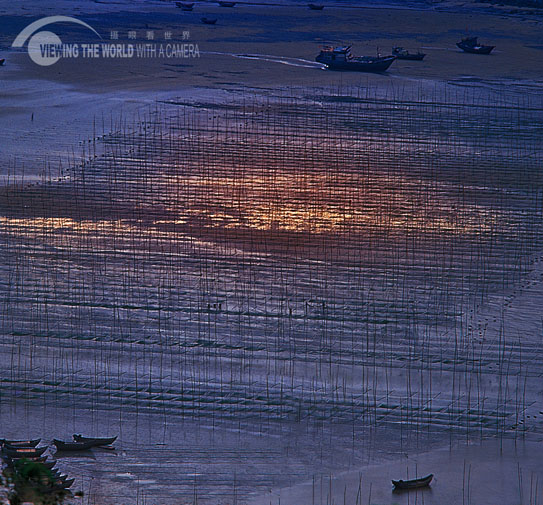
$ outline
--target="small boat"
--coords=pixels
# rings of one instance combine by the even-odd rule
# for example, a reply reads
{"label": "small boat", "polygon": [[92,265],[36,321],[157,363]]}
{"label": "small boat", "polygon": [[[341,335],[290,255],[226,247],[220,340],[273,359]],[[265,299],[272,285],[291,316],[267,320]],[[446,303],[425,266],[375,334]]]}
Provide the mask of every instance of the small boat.
{"label": "small boat", "polygon": [[420,51],[416,53],[411,53],[407,50],[400,46],[395,46],[392,51],[392,55],[396,56],[397,59],[419,61],[423,60],[426,55],[425,53],[421,53]]}
{"label": "small boat", "polygon": [[188,3],[180,2],[176,2],[176,6],[179,8],[180,8],[185,11],[192,11],[193,9],[194,3]]}
{"label": "small boat", "polygon": [[5,58],[1,58],[0,61],[0,66],[3,66],[5,62]]}
{"label": "small boat", "polygon": [[465,52],[476,54],[482,54],[487,55],[491,53],[495,46],[490,46],[482,45],[478,43],[478,37],[465,37],[459,42],[455,44]]}
{"label": "small boat", "polygon": [[404,481],[405,480],[392,480],[394,487],[400,489],[412,489],[424,487],[429,486],[429,485],[433,478],[433,473],[425,477],[417,479],[408,480]]}
{"label": "small boat", "polygon": [[52,468],[56,463],[52,461],[48,462],[47,460],[47,456],[33,457],[27,457],[23,456],[19,457],[11,456],[5,459],[8,466],[13,467],[23,463],[24,462],[41,463],[48,467],[50,463]]}
{"label": "small boat", "polygon": [[11,456],[26,457],[38,457],[42,455],[47,449],[47,447],[39,447],[41,448],[33,447],[18,447],[10,446],[5,443],[3,449],[7,455]]}
{"label": "small boat", "polygon": [[87,450],[93,447],[95,445],[90,442],[66,442],[55,439],[53,439],[53,443],[56,447],[58,451],[78,451]]}
{"label": "small boat", "polygon": [[202,18],[201,19],[202,23],[210,25],[212,25],[216,24],[217,20],[216,18],[210,18],[204,17]]}
{"label": "small boat", "polygon": [[385,72],[396,59],[393,55],[383,57],[379,56],[375,57],[366,56],[356,57],[352,56],[351,51],[351,46],[345,46],[341,47],[324,47],[316,58],[316,61],[325,65],[332,70],[360,71],[365,72]]}
{"label": "small boat", "polygon": [[109,446],[115,442],[118,436],[110,437],[101,437],[103,438],[95,437],[86,437],[79,434],[74,434],[73,437],[74,441],[79,442],[84,442],[91,443],[95,446]]}
{"label": "small boat", "polygon": [[28,440],[14,440],[0,439],[0,443],[15,447],[34,447],[38,445],[40,443],[41,439]]}
{"label": "small boat", "polygon": [[73,485],[75,478],[65,479],[60,480],[60,479],[54,481],[48,485],[39,485],[38,488],[44,494],[62,491],[67,489]]}
{"label": "small boat", "polygon": [[221,7],[234,7],[236,4],[236,2],[228,1],[220,1],[218,2]]}
{"label": "small boat", "polygon": [[324,9],[324,5],[320,4],[316,4],[310,3],[308,6],[310,10],[316,10],[321,11]]}

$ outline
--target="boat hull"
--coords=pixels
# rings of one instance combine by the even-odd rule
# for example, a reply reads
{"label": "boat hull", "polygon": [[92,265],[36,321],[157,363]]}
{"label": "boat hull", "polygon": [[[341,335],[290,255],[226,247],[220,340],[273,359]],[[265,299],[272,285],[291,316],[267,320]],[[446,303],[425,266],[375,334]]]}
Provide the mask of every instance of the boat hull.
{"label": "boat hull", "polygon": [[491,53],[491,51],[496,47],[494,46],[481,46],[475,47],[464,44],[460,42],[460,43],[455,44],[465,52],[473,54],[480,54],[487,55]]}
{"label": "boat hull", "polygon": [[47,449],[47,447],[35,448],[37,447],[16,447],[4,445],[4,450],[7,455],[11,457],[40,457]]}
{"label": "boat hull", "polygon": [[366,61],[353,61],[353,60],[342,62],[332,62],[322,61],[318,56],[315,60],[326,65],[328,69],[338,71],[372,72],[377,73],[386,71],[395,60],[395,57],[383,58],[377,60],[365,62]]}
{"label": "boat hull", "polygon": [[396,58],[400,60],[406,60],[419,61],[423,60],[426,55],[425,53],[417,53],[419,54],[400,55],[396,55]]}
{"label": "boat hull", "polygon": [[0,439],[0,442],[9,446],[16,447],[34,447],[38,445],[40,443],[41,439],[28,440],[14,440]]}
{"label": "boat hull", "polygon": [[113,444],[116,440],[118,436],[101,438],[93,437],[85,437],[78,434],[74,434],[73,437],[74,441],[79,442],[87,443],[91,443],[95,446],[107,446]]}
{"label": "boat hull", "polygon": [[397,489],[415,489],[429,486],[429,485],[433,478],[433,473],[427,476],[419,479],[407,480],[408,481],[400,480],[392,480],[393,485]]}
{"label": "boat hull", "polygon": [[57,449],[57,451],[78,451],[87,450],[93,447],[94,444],[87,442],[65,442],[55,439],[54,438],[53,442]]}

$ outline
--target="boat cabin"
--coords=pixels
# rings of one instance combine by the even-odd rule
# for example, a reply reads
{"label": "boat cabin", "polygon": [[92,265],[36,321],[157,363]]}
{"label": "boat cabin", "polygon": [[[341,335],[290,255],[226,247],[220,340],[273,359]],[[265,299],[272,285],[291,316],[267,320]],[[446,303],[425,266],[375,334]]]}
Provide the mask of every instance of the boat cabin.
{"label": "boat cabin", "polygon": [[317,60],[322,63],[329,63],[333,62],[337,63],[342,62],[346,62],[352,59],[353,57],[351,53],[351,46],[345,46],[335,47],[327,46],[321,50]]}

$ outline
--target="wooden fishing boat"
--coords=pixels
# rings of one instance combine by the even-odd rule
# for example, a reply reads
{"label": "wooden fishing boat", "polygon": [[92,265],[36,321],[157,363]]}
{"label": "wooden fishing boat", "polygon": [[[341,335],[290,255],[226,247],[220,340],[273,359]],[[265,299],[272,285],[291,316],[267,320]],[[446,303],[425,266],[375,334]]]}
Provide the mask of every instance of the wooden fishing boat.
{"label": "wooden fishing boat", "polygon": [[324,5],[319,4],[315,4],[312,3],[308,4],[309,9],[314,10],[318,10],[320,11],[324,9]]}
{"label": "wooden fishing boat", "polygon": [[210,18],[204,17],[202,18],[201,19],[202,23],[210,25],[212,25],[216,24],[217,20],[216,18]]}
{"label": "wooden fishing boat", "polygon": [[79,442],[86,442],[91,443],[95,446],[108,446],[112,444],[117,440],[117,436],[111,437],[86,437],[79,434],[74,434],[73,437],[74,441]]}
{"label": "wooden fishing boat", "polygon": [[236,2],[230,1],[220,1],[218,2],[221,7],[234,7],[236,4]]}
{"label": "wooden fishing boat", "polygon": [[75,477],[70,479],[59,479],[48,485],[38,485],[38,489],[43,493],[46,494],[50,493],[63,491],[71,487],[75,480]]}
{"label": "wooden fishing boat", "polygon": [[[48,464],[47,460],[47,456],[33,457],[19,456],[10,456],[4,459],[8,465],[12,467],[17,465],[21,462],[27,461],[30,462]],[[54,466],[55,462],[51,462]]]}
{"label": "wooden fishing boat", "polygon": [[16,440],[0,439],[0,443],[15,447],[34,447],[38,445],[40,443],[41,439],[28,440]]}
{"label": "wooden fishing boat", "polygon": [[6,454],[10,456],[29,457],[38,457],[42,455],[47,449],[47,447],[20,447],[10,446],[5,443],[3,449]]}
{"label": "wooden fishing boat", "polygon": [[400,46],[397,46],[392,49],[392,55],[396,56],[397,59],[419,61],[423,60],[426,54],[419,51],[419,52],[415,53],[411,53],[407,50]]}
{"label": "wooden fishing boat", "polygon": [[459,42],[455,44],[465,52],[476,54],[482,54],[487,55],[491,53],[495,46],[482,45],[478,43],[478,37],[465,37]]}
{"label": "wooden fishing boat", "polygon": [[354,57],[351,53],[351,46],[344,46],[342,47],[324,47],[321,51],[319,55],[315,58],[317,62],[322,63],[332,70],[371,72],[385,72],[395,60],[396,56],[387,56],[383,57],[379,56],[374,57],[366,56]]}
{"label": "wooden fishing boat", "polygon": [[424,487],[429,486],[429,485],[433,478],[433,473],[425,477],[409,480],[403,481],[405,480],[392,480],[394,487],[400,489],[412,489]]}
{"label": "wooden fishing boat", "polygon": [[194,3],[188,3],[180,2],[176,2],[176,6],[179,8],[180,8],[185,11],[192,11],[193,9]]}
{"label": "wooden fishing boat", "polygon": [[56,447],[58,451],[78,451],[87,450],[93,447],[95,445],[90,442],[66,442],[55,439],[53,439],[53,443]]}

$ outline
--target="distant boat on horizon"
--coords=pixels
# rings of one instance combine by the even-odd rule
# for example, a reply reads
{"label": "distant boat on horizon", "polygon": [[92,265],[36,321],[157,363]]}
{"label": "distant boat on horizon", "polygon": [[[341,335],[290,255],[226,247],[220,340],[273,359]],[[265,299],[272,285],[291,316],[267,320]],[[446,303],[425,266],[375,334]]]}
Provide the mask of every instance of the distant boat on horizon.
{"label": "distant boat on horizon", "polygon": [[202,23],[210,25],[212,25],[216,24],[217,20],[216,18],[210,18],[204,17],[202,18],[201,19]]}
{"label": "distant boat on horizon", "polygon": [[456,43],[457,46],[465,52],[476,54],[482,54],[487,55],[491,53],[495,46],[482,45],[478,43],[478,37],[472,36],[468,37],[464,37],[461,41]]}
{"label": "distant boat on horizon", "polygon": [[314,10],[322,10],[324,9],[324,5],[320,4],[316,4],[310,3],[308,5],[309,9]]}
{"label": "distant boat on horizon", "polygon": [[383,57],[379,56],[375,57],[367,56],[354,57],[351,53],[351,46],[344,46],[340,47],[324,47],[316,58],[316,61],[325,65],[332,70],[371,72],[385,72],[395,60],[397,57],[392,55]]}
{"label": "distant boat on horizon", "polygon": [[219,2],[218,2],[221,7],[234,7],[236,4],[236,2],[231,1],[227,1],[219,0]]}

